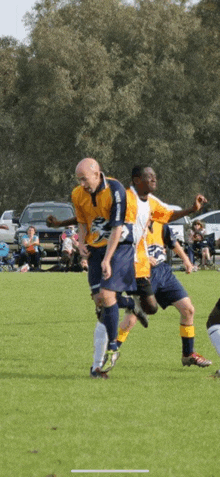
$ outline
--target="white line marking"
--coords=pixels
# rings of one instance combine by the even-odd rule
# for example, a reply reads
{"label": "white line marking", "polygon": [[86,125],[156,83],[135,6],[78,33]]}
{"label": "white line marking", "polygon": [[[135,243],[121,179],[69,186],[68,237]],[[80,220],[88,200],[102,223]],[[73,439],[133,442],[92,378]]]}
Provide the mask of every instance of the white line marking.
{"label": "white line marking", "polygon": [[72,473],[147,473],[150,471],[148,470],[71,470]]}

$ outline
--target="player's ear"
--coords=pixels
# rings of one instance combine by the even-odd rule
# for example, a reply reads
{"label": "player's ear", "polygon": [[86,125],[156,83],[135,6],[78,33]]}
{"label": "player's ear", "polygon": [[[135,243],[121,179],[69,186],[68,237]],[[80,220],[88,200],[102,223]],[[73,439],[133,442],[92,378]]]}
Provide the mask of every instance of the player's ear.
{"label": "player's ear", "polygon": [[96,179],[99,177],[99,171],[95,170],[94,169],[93,173]]}
{"label": "player's ear", "polygon": [[134,177],[133,178],[133,183],[136,185],[140,184],[141,180],[142,179],[136,176]]}

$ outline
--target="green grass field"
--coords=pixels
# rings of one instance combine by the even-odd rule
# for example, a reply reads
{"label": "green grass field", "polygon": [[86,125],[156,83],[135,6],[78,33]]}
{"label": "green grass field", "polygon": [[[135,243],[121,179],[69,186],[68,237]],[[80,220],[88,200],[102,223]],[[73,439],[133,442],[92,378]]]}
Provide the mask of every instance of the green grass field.
{"label": "green grass field", "polygon": [[[181,367],[181,340],[179,334],[179,314],[172,306],[165,311],[160,310],[150,321],[150,327],[146,330],[138,323],[123,346],[120,358],[112,372],[109,380],[92,380],[89,375],[93,351],[93,335],[96,319],[87,281],[86,274],[68,273],[1,273],[0,278],[1,384],[1,409],[0,477],[69,477],[74,474],[70,470],[119,470],[150,470],[145,475],[156,477],[216,477],[220,476],[219,447],[219,431],[220,427],[219,408],[220,380],[210,377],[220,366],[220,360],[207,335],[205,324],[208,315],[219,297],[220,274],[215,271],[202,271],[189,276],[181,272],[176,274],[187,289],[196,309],[195,321],[196,329],[196,350],[214,362],[211,368]],[[142,475],[137,473],[109,474],[104,475]],[[103,475],[96,472],[77,475]]]}

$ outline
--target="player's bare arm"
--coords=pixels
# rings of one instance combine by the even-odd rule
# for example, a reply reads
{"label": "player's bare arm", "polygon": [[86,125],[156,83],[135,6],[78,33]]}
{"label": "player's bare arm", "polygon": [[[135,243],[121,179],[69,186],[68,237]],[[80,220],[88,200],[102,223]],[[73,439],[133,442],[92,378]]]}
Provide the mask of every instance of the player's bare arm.
{"label": "player's bare arm", "polygon": [[149,262],[152,267],[156,266],[157,265],[157,261],[154,257],[150,256],[149,257]]}
{"label": "player's bare arm", "polygon": [[122,231],[122,225],[115,227],[112,228],[109,238],[104,258],[101,264],[104,279],[106,279],[110,278],[111,274],[111,267],[110,262],[113,255],[116,249],[120,239]]}
{"label": "player's bare arm", "polygon": [[203,195],[199,194],[198,194],[195,199],[194,205],[193,206],[194,210],[193,211],[195,212],[199,211],[203,207],[206,202],[207,204],[207,200]]}
{"label": "player's bare arm", "polygon": [[180,258],[182,260],[187,274],[190,274],[193,270],[193,265],[190,261],[187,255],[184,251],[182,247],[181,246],[177,240],[174,249],[174,251]]}
{"label": "player's bare arm", "polygon": [[46,222],[48,227],[55,227],[53,228],[66,227],[72,225],[77,225],[77,221],[76,217],[73,217],[69,219],[61,221],[57,220],[55,216],[50,215],[50,216],[47,217]]}
{"label": "player's bare arm", "polygon": [[195,199],[193,204],[191,208],[175,211],[174,210],[168,222],[176,220],[184,216],[198,211],[201,210],[205,203],[207,203],[207,199],[203,196],[204,195],[198,194]]}
{"label": "player's bare arm", "polygon": [[81,257],[86,259],[89,257],[90,253],[89,254],[87,243],[86,245],[85,240],[87,233],[87,225],[85,224],[79,223],[78,226],[78,246],[79,252]]}

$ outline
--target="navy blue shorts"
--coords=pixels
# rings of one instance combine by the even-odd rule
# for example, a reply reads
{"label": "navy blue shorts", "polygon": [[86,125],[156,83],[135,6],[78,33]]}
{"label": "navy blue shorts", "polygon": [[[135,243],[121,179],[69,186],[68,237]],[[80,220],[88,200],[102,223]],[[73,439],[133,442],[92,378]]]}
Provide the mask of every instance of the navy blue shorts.
{"label": "navy blue shorts", "polygon": [[106,247],[101,247],[97,248],[93,247],[89,247],[90,255],[88,262],[89,268],[88,275],[88,279],[91,289],[92,294],[97,294],[100,290],[102,288],[120,292],[127,291],[135,291],[137,287],[136,285],[134,265],[134,247],[130,244],[120,244],[117,248],[111,260],[112,276],[106,280],[103,279],[102,274],[101,263],[105,255]]}
{"label": "navy blue shorts", "polygon": [[136,278],[137,289],[134,293],[133,291],[131,292],[127,291],[127,294],[130,295],[138,295],[139,297],[143,296],[144,298],[150,296],[154,295],[151,284],[150,279],[146,277],[142,277],[144,278]]}
{"label": "navy blue shorts", "polygon": [[171,267],[167,263],[163,262],[155,267],[152,267],[151,272],[151,284],[153,292],[159,305],[164,309],[179,300],[188,296],[187,292],[182,285],[177,279],[173,273]]}

